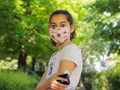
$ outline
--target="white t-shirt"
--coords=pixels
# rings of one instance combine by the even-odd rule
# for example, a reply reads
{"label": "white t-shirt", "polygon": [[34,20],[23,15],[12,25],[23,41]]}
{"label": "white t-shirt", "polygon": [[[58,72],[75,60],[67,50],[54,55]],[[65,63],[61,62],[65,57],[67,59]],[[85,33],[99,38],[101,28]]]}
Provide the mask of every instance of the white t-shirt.
{"label": "white t-shirt", "polygon": [[73,71],[70,76],[70,85],[65,89],[68,90],[71,88],[76,88],[76,87],[79,82],[80,77],[82,69],[82,58],[81,53],[78,47],[74,44],[70,44],[65,46],[62,48],[62,49],[55,53],[51,56],[50,61],[48,67],[48,73],[47,71],[46,79],[50,78],[51,76],[58,72],[59,67],[61,59],[62,60],[67,60],[71,61],[76,64],[76,67]]}

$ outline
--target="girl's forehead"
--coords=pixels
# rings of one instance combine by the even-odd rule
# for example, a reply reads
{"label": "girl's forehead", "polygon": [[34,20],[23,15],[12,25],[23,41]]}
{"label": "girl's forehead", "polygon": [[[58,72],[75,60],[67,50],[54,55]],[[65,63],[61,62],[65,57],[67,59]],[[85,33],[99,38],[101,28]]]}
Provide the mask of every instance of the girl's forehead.
{"label": "girl's forehead", "polygon": [[67,22],[67,17],[63,14],[55,14],[57,15],[53,15],[51,19],[50,23],[57,23],[66,22],[67,24],[68,20]]}

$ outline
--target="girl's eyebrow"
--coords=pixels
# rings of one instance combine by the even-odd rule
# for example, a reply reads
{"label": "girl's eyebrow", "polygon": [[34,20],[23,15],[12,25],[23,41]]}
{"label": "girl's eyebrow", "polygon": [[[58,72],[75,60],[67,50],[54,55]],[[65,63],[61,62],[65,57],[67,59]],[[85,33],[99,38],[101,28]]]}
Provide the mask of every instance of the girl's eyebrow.
{"label": "girl's eyebrow", "polygon": [[62,23],[67,23],[65,21],[61,21],[63,22],[59,22]]}
{"label": "girl's eyebrow", "polygon": [[50,24],[57,24],[54,22],[50,22]]}
{"label": "girl's eyebrow", "polygon": [[[67,22],[64,21],[59,22],[63,24]],[[50,22],[50,24],[57,24],[54,22]]]}

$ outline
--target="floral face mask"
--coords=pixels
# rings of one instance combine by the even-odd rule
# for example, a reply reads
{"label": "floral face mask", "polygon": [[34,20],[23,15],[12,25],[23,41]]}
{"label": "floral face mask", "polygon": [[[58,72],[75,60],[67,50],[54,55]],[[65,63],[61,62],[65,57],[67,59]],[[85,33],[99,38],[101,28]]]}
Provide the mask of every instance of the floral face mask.
{"label": "floral face mask", "polygon": [[54,29],[52,28],[50,28],[49,31],[51,37],[55,42],[59,44],[59,43],[63,43],[64,42],[68,39],[70,39],[70,28],[62,28],[58,27]]}

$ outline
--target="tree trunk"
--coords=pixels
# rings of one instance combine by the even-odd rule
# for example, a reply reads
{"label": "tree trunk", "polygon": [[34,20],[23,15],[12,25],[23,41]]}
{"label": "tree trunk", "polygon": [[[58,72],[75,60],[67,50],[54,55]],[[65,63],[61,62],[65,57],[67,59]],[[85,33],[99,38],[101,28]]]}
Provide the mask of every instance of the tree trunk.
{"label": "tree trunk", "polygon": [[19,55],[18,62],[18,69],[23,71],[26,72],[27,68],[26,60],[27,56],[27,52],[26,54],[25,50],[22,50]]}
{"label": "tree trunk", "polygon": [[32,72],[35,72],[35,66],[36,60],[33,56],[32,61]]}

